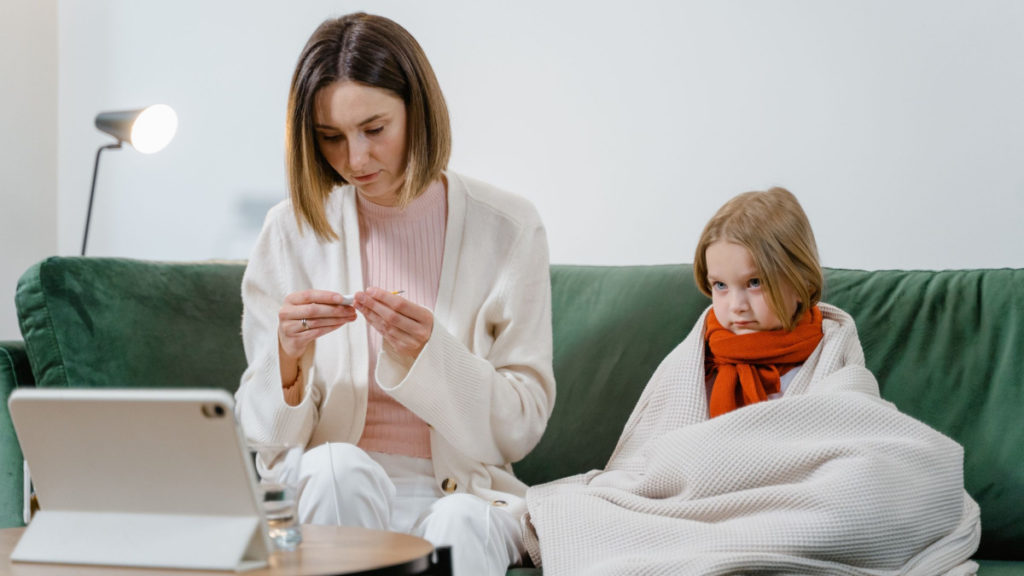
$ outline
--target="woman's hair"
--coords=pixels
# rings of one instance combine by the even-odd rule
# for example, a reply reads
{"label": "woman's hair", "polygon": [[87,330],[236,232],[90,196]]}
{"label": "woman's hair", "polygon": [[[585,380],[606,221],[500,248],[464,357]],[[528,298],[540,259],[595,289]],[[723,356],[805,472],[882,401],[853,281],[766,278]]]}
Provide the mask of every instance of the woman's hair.
{"label": "woman's hair", "polygon": [[[694,274],[697,285],[704,294],[710,297],[706,252],[710,245],[721,240],[743,246],[749,251],[756,266],[763,286],[767,293],[769,306],[780,320],[786,330],[792,329],[805,311],[820,302],[824,282],[815,240],[808,218],[794,195],[784,188],[775,187],[765,191],[753,191],[738,195],[721,207],[704,228],[699,241],[694,259]],[[799,298],[799,305],[793,317],[788,317],[786,303],[783,298],[783,286],[788,283]]]}
{"label": "woman's hair", "polygon": [[315,132],[316,97],[320,90],[338,81],[349,81],[390,91],[405,102],[407,154],[404,171],[405,179],[397,201],[402,207],[419,195],[446,169],[451,149],[450,123],[446,104],[433,70],[421,47],[408,31],[390,19],[364,13],[355,13],[323,22],[310,37],[298,60],[292,79],[288,103],[286,131],[286,160],[291,198],[300,229],[306,221],[321,240],[332,240],[338,237],[325,216],[325,201],[335,186],[347,183],[330,165],[320,151]]}

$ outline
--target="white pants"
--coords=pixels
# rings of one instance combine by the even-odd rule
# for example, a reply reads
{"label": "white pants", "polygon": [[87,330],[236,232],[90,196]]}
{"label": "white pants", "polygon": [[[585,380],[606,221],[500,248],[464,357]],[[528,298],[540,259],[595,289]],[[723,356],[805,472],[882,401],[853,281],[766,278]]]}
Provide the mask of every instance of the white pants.
{"label": "white pants", "polygon": [[524,546],[518,520],[506,511],[476,496],[464,493],[444,495],[436,484],[431,460],[365,451],[351,444],[332,443],[318,446],[306,452],[301,461],[298,513],[300,522],[309,524],[355,526],[406,533],[422,537],[436,546],[451,546],[453,576],[504,575],[508,566],[521,563]]}

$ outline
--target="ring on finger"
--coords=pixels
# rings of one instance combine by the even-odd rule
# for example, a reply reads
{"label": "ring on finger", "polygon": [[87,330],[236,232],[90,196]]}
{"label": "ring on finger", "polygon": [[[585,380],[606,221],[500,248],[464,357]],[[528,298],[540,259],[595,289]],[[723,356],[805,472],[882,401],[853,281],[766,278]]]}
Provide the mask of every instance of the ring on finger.
{"label": "ring on finger", "polygon": [[309,326],[306,318],[302,318],[301,321],[301,323],[303,330],[308,330],[309,328]]}

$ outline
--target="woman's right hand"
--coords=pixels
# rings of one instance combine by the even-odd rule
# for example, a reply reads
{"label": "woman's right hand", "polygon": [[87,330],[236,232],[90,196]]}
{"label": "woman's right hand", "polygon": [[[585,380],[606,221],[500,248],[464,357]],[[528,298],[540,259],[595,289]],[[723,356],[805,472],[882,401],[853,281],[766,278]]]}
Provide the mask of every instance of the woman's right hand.
{"label": "woman's right hand", "polygon": [[287,364],[297,363],[312,341],[331,332],[356,319],[356,311],[352,306],[341,304],[343,296],[339,293],[322,290],[303,290],[288,295],[279,311],[278,335],[282,368]]}

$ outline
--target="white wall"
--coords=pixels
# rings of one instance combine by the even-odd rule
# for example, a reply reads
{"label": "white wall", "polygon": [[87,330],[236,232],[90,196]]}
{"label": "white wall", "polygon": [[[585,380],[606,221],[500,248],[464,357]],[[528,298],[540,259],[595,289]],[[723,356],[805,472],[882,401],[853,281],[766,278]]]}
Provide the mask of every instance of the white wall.
{"label": "white wall", "polygon": [[21,339],[17,324],[14,297],[18,277],[33,263],[56,252],[57,158],[57,0],[0,0],[0,340]]}
{"label": "white wall", "polygon": [[164,152],[148,157],[127,149],[103,154],[89,254],[164,259],[246,257],[266,205],[285,196],[282,151],[284,108],[292,67],[308,34],[323,18],[362,8],[393,17],[413,32],[430,56],[451,106],[455,144],[451,167],[524,194],[537,205],[548,227],[553,262],[603,264],[689,262],[703,223],[726,199],[742,191],[784,184],[801,197],[817,233],[825,266],[871,268],[1024,267],[1020,222],[1024,207],[1024,33],[1024,3],[1014,0],[865,0],[573,1],[523,0],[511,4],[454,0],[357,2],[314,0],[289,3],[266,0],[241,2],[107,0],[59,1],[60,73],[59,250],[77,254],[95,148],[108,140],[91,125],[96,112],[164,102],[176,107],[181,121],[178,137]]}

